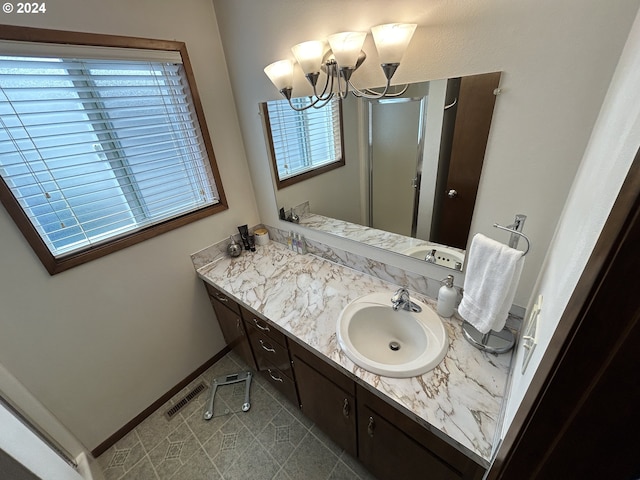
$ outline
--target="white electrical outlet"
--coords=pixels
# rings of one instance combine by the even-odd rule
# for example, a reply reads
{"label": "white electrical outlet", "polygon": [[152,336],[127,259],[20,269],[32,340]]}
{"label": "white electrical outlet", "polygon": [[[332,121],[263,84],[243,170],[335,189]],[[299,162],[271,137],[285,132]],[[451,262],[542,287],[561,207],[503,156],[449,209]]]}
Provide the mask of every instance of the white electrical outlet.
{"label": "white electrical outlet", "polygon": [[538,321],[543,301],[543,296],[539,295],[536,302],[533,306],[530,314],[525,326],[523,337],[522,336],[523,342],[524,354],[522,364],[522,368],[521,373],[524,374],[533,353],[537,344],[537,331]]}

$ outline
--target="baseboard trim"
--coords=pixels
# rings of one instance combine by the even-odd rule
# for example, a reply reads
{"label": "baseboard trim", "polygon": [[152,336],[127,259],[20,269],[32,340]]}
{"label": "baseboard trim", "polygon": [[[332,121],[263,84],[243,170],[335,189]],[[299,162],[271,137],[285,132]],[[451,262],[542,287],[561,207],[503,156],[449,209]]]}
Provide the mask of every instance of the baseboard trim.
{"label": "baseboard trim", "polygon": [[229,346],[225,346],[223,349],[199,367],[193,372],[163,395],[149,406],[94,449],[91,452],[94,458],[98,457],[135,428],[144,420],[195,379],[223,357],[230,352]]}

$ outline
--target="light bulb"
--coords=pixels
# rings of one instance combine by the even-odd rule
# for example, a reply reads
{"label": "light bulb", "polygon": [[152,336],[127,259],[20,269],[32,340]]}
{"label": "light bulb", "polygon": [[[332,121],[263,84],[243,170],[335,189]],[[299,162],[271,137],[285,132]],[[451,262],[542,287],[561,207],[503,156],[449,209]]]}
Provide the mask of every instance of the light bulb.
{"label": "light bulb", "polygon": [[280,91],[287,88],[291,89],[293,86],[293,62],[290,60],[282,60],[273,63],[264,68],[264,72],[270,79],[277,89]]}
{"label": "light bulb", "polygon": [[363,46],[367,33],[365,32],[344,32],[331,35],[328,38],[329,43],[337,63],[340,68],[355,68],[358,58]]}
{"label": "light bulb", "polygon": [[396,64],[400,62],[417,26],[416,24],[402,24],[396,23],[374,26],[371,30],[379,57],[380,64]]}
{"label": "light bulb", "polygon": [[323,41],[308,41],[296,45],[291,49],[294,55],[301,68],[305,74],[319,73],[321,67],[325,46]]}

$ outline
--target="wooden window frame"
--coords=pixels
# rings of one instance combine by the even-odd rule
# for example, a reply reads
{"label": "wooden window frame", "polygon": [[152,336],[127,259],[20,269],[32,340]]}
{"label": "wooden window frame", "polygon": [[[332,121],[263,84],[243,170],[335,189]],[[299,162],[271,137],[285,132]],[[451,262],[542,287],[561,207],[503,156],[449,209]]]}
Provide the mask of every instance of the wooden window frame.
{"label": "wooden window frame", "polygon": [[50,275],[53,275],[136,244],[182,226],[228,209],[228,206],[209,133],[186,47],[184,42],[100,34],[74,32],[4,25],[0,25],[0,40],[122,48],[133,48],[151,50],[178,51],[181,55],[186,76],[190,87],[194,110],[202,132],[202,137],[209,160],[211,170],[216,186],[219,199],[218,203],[161,222],[67,255],[56,257],[52,254],[3,179],[0,176],[0,200]]}
{"label": "wooden window frame", "polygon": [[267,139],[273,172],[274,177],[274,181],[278,190],[286,187],[314,177],[346,165],[345,158],[344,136],[343,125],[343,109],[342,102],[339,102],[340,134],[340,144],[341,154],[340,158],[333,162],[281,180],[279,176],[271,127],[271,123],[269,118],[267,102],[260,103],[261,114],[264,121],[265,131],[265,135]]}

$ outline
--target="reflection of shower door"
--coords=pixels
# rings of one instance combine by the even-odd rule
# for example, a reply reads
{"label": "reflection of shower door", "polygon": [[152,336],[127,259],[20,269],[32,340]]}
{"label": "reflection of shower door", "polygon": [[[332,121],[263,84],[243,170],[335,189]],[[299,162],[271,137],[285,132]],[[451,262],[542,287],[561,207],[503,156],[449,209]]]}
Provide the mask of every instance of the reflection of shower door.
{"label": "reflection of shower door", "polygon": [[369,103],[369,226],[374,228],[408,236],[415,235],[417,207],[423,150],[423,123],[425,99],[383,99]]}

